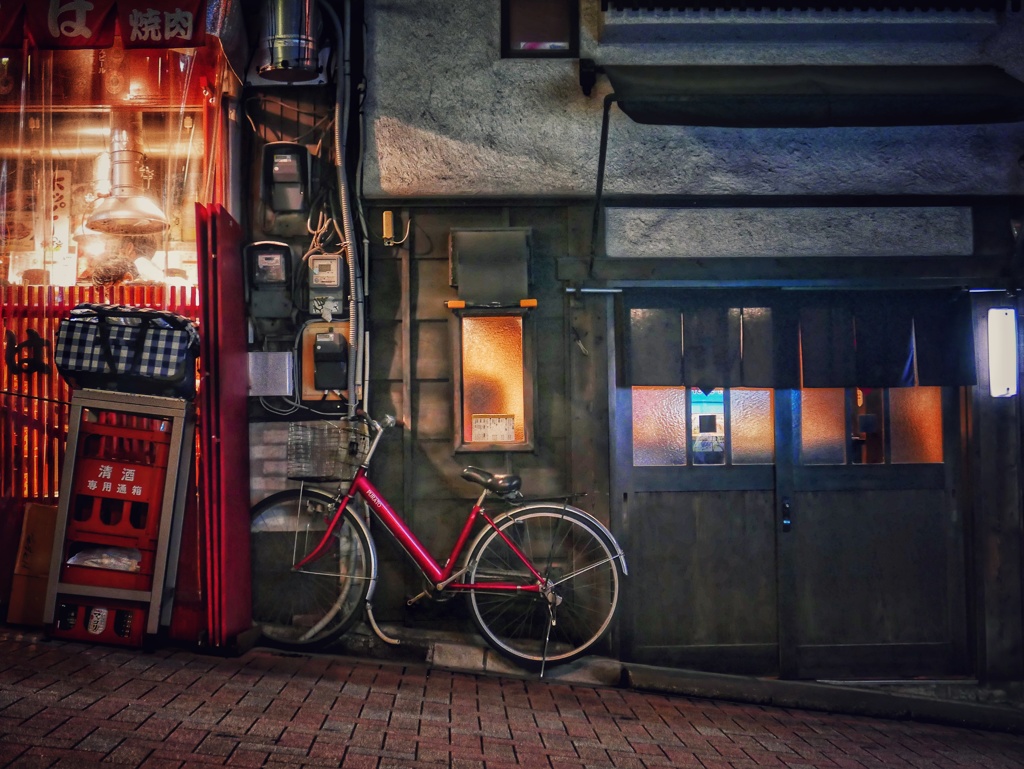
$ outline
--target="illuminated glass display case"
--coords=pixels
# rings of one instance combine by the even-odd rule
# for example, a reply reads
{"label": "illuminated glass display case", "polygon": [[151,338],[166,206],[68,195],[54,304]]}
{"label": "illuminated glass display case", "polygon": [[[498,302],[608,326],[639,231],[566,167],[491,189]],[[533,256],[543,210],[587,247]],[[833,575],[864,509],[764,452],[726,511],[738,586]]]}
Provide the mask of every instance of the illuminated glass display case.
{"label": "illuminated glass display case", "polygon": [[108,48],[41,50],[26,44],[19,50],[0,50],[0,279],[9,285],[108,285],[123,284],[189,286],[197,284],[195,202],[213,200],[206,148],[212,144],[210,112],[219,54],[208,48],[126,49],[117,36]]}

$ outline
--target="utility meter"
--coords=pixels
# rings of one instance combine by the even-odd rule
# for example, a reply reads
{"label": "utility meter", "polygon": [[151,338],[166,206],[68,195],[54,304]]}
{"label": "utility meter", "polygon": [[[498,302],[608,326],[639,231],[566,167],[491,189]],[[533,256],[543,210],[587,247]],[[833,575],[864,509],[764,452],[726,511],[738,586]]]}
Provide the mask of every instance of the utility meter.
{"label": "utility meter", "polygon": [[324,331],[316,333],[313,351],[314,371],[314,385],[317,390],[348,390],[348,355],[349,351],[347,339],[339,330],[332,327]]}
{"label": "utility meter", "polygon": [[269,208],[277,214],[290,213],[304,213],[308,211],[309,203],[309,159],[308,152],[304,146],[290,142],[270,142],[263,147],[264,199]]}
{"label": "utility meter", "polygon": [[338,255],[315,255],[308,258],[308,312],[326,318],[341,316],[345,313],[345,293],[346,283],[342,258]]}
{"label": "utility meter", "polygon": [[250,312],[253,317],[262,318],[289,318],[293,306],[290,288],[291,266],[291,248],[285,243],[270,241],[258,241],[245,247],[245,260],[248,277]]}
{"label": "utility meter", "polygon": [[299,396],[302,403],[322,412],[339,412],[345,408],[348,402],[349,346],[348,337],[351,325],[346,321],[309,320],[300,329],[300,383]]}

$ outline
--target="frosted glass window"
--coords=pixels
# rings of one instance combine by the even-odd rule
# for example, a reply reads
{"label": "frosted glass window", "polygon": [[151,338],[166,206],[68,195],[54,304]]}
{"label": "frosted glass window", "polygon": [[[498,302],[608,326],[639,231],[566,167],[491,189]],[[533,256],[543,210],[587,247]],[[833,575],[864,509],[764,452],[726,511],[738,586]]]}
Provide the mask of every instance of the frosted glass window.
{"label": "frosted glass window", "polygon": [[633,461],[635,466],[685,465],[687,461],[686,418],[686,389],[681,387],[632,387],[633,443]]}
{"label": "frosted glass window", "polygon": [[891,451],[893,463],[941,463],[943,459],[943,445],[941,387],[914,387],[910,388],[894,388],[889,391],[891,429]]}
{"label": "frosted glass window", "polygon": [[800,391],[801,408],[800,449],[801,464],[846,464],[846,443],[845,390],[841,388],[811,388]]}
{"label": "frosted glass window", "polygon": [[716,389],[706,394],[696,387],[691,392],[691,432],[694,464],[725,464],[725,423],[724,390]]}
{"label": "frosted glass window", "polygon": [[730,409],[730,435],[732,464],[771,464],[774,460],[774,422],[773,391],[764,389],[734,389],[729,389]]}
{"label": "frosted glass window", "polygon": [[[462,322],[462,398],[463,434],[465,442],[525,442],[525,434],[523,323],[522,317],[517,315],[463,317]],[[478,432],[486,430],[486,435],[474,436],[474,426]],[[511,422],[511,431],[503,429]]]}

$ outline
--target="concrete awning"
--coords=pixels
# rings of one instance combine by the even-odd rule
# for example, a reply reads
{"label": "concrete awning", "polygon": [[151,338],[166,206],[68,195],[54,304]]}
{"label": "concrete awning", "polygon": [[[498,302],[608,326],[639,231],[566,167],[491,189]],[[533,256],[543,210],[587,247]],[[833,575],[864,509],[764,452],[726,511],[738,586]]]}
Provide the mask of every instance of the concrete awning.
{"label": "concrete awning", "polygon": [[962,66],[696,66],[606,65],[602,69],[612,83],[614,101],[635,122],[647,124],[734,127],[782,127],[897,126],[984,124],[1024,121],[1024,83],[992,65]]}

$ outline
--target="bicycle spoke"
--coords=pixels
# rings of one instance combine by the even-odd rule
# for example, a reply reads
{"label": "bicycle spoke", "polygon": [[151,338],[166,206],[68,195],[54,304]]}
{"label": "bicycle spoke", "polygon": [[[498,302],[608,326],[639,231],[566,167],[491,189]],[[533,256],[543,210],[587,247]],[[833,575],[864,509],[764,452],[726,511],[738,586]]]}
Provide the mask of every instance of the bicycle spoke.
{"label": "bicycle spoke", "polygon": [[585,573],[601,567],[602,566],[615,560],[614,557],[609,557],[597,562],[586,566],[576,571],[570,573],[553,582],[553,586],[557,586],[575,578]]}
{"label": "bicycle spoke", "polygon": [[292,565],[305,557],[305,553],[319,547],[328,530],[328,511],[333,515],[334,500],[320,491],[296,490],[273,495],[254,509],[251,528],[253,579],[253,619],[262,629],[265,637],[280,646],[300,649],[325,643],[340,635],[360,615],[370,580],[370,543],[346,512],[338,522],[322,555],[307,568],[294,570]]}
{"label": "bicycle spoke", "polygon": [[488,581],[531,583],[532,579],[527,569],[496,532],[481,538],[470,558],[468,581],[479,586],[469,594],[471,615],[481,632],[497,649],[521,662],[543,666],[573,659],[591,648],[607,629],[617,604],[618,590],[618,565],[613,554],[591,527],[591,523],[571,510],[560,508],[540,508],[524,511],[502,525],[502,530],[545,579],[542,589],[554,591],[554,595],[536,594],[529,596],[485,588]]}

